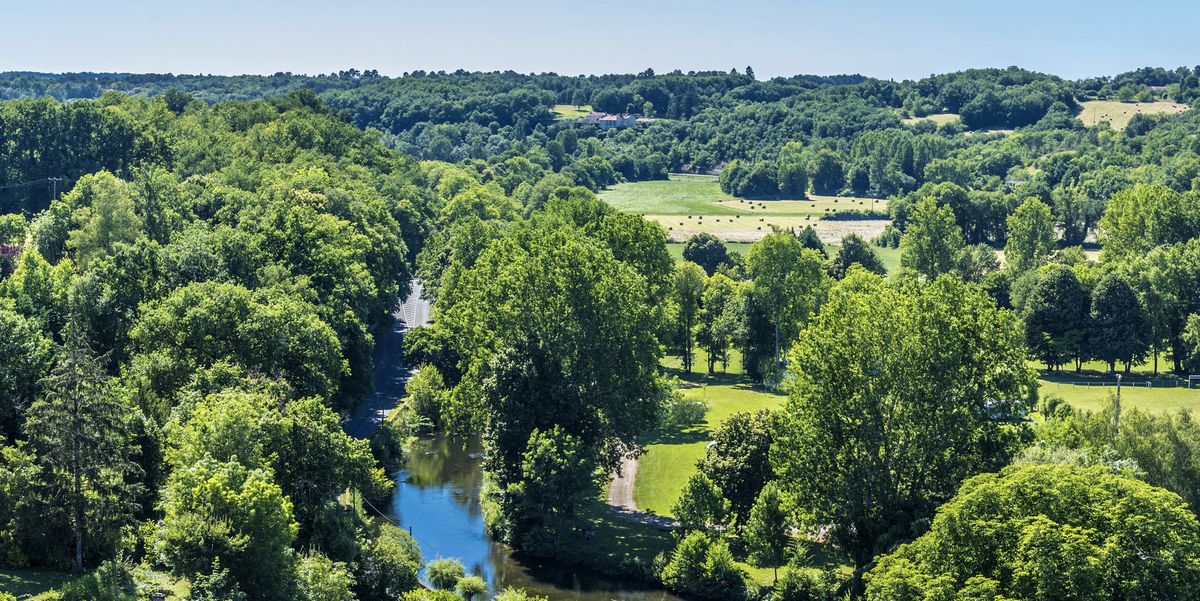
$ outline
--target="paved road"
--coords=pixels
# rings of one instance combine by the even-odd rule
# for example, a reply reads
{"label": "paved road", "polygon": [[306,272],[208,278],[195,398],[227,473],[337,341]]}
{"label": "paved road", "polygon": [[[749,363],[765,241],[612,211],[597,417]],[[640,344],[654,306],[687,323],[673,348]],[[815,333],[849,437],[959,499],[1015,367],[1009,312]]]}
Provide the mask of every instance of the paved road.
{"label": "paved road", "polygon": [[395,319],[390,328],[377,332],[374,354],[374,393],[365,399],[360,407],[343,425],[344,431],[358,438],[369,438],[376,428],[399,402],[404,395],[404,385],[413,370],[403,364],[402,341],[404,332],[411,328],[427,324],[430,312],[430,301],[420,298],[424,288],[414,280],[409,298],[392,314]]}

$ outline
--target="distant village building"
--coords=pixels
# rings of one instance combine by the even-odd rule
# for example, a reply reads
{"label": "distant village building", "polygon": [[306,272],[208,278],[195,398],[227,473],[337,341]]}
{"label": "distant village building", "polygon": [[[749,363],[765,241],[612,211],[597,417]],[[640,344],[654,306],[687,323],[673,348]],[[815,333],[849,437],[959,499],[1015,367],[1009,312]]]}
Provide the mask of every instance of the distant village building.
{"label": "distant village building", "polygon": [[637,125],[644,125],[654,121],[652,118],[638,117],[630,114],[612,114],[600,112],[590,112],[587,115],[576,120],[576,123],[586,125],[594,125],[603,130],[625,128]]}

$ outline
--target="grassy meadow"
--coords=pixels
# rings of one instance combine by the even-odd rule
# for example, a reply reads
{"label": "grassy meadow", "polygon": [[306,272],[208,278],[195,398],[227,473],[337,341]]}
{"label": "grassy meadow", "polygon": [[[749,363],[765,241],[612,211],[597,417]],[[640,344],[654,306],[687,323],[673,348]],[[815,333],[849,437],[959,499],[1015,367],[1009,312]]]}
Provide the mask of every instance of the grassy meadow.
{"label": "grassy meadow", "polygon": [[773,227],[801,229],[811,224],[825,242],[835,242],[848,233],[855,232],[869,239],[875,237],[886,226],[887,220],[844,221],[823,219],[840,211],[887,211],[887,201],[876,199],[811,195],[805,199],[752,200],[735,198],[722,192],[715,176],[674,174],[667,180],[622,183],[602,192],[600,196],[617,209],[640,214],[664,226],[671,241],[682,241],[699,232],[711,233],[728,242],[752,242],[771,232]]}
{"label": "grassy meadow", "polygon": [[[1200,385],[1191,389],[1186,388],[1186,381],[1169,375],[1153,375],[1151,364],[1136,366],[1129,375],[1122,376],[1121,399],[1123,408],[1134,408],[1151,412],[1174,412],[1180,410],[1192,411],[1200,410]],[[1098,362],[1084,363],[1084,369],[1080,374],[1068,369],[1057,373],[1040,372],[1040,396],[1056,395],[1079,409],[1097,411],[1106,407],[1116,392],[1115,376],[1106,372],[1105,366]]]}
{"label": "grassy meadow", "polygon": [[569,104],[558,104],[553,106],[552,111],[558,120],[567,120],[576,119],[585,116],[594,110],[590,105],[586,105],[579,107]]}
{"label": "grassy meadow", "polygon": [[908,125],[912,125],[924,120],[928,120],[940,125],[952,122],[956,122],[960,120],[960,116],[955,113],[939,113],[925,116],[926,117],[916,117],[906,118],[901,121]]}
{"label": "grassy meadow", "polygon": [[683,390],[686,397],[705,401],[709,407],[703,423],[684,429],[661,429],[648,435],[645,454],[641,457],[635,483],[634,500],[640,509],[671,517],[671,508],[678,499],[679,493],[691,475],[697,471],[696,463],[703,456],[714,431],[735,412],[753,412],[763,409],[775,409],[781,407],[787,396],[770,392],[754,385],[741,369],[741,359],[739,353],[731,352],[727,371],[722,372],[718,362],[715,374],[706,374],[707,362],[706,355],[699,350],[695,353],[694,372],[688,376],[682,372],[680,356],[667,357],[663,363],[670,373],[679,377],[688,387]]}
{"label": "grassy meadow", "polygon": [[1112,100],[1096,100],[1081,102],[1082,110],[1078,116],[1085,126],[1091,127],[1102,121],[1108,121],[1114,130],[1123,130],[1135,114],[1170,114],[1182,112],[1188,109],[1188,105],[1165,101],[1128,103]]}

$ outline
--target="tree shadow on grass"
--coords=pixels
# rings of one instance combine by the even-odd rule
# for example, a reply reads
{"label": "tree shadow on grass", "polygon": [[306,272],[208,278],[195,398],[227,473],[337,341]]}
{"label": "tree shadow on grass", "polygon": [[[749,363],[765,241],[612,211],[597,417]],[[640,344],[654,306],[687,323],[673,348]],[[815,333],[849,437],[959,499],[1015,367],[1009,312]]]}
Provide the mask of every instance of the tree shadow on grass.
{"label": "tree shadow on grass", "polygon": [[683,445],[706,441],[711,439],[711,433],[703,424],[681,429],[667,428],[655,430],[647,434],[642,441],[643,446],[654,445]]}

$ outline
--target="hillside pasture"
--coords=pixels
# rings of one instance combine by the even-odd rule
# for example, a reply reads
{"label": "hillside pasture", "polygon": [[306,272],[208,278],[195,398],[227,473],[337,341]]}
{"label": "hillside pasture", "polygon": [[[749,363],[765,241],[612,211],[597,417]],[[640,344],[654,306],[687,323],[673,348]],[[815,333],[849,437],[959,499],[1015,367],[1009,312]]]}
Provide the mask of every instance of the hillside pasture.
{"label": "hillside pasture", "polygon": [[960,116],[955,113],[939,113],[925,116],[926,117],[914,117],[902,119],[902,122],[907,125],[913,125],[921,121],[928,120],[940,125],[952,122],[956,122],[960,120]]}
{"label": "hillside pasture", "polygon": [[812,225],[824,242],[835,243],[848,233],[857,233],[868,239],[877,236],[887,224],[888,220],[829,220],[824,218],[840,212],[873,210],[886,213],[887,200],[838,196],[811,195],[805,199],[777,199],[765,200],[736,198],[722,192],[716,176],[672,175],[668,180],[622,183],[602,192],[600,197],[619,210],[637,213],[662,225],[671,241],[683,241],[696,233],[708,232],[728,242],[753,242],[771,232],[772,228],[799,229]]}
{"label": "hillside pasture", "polygon": [[1083,101],[1081,111],[1078,116],[1085,126],[1092,127],[1102,121],[1108,121],[1114,130],[1124,130],[1134,115],[1141,114],[1153,115],[1158,114],[1174,114],[1188,110],[1188,105],[1165,101],[1128,103],[1112,100]]}

